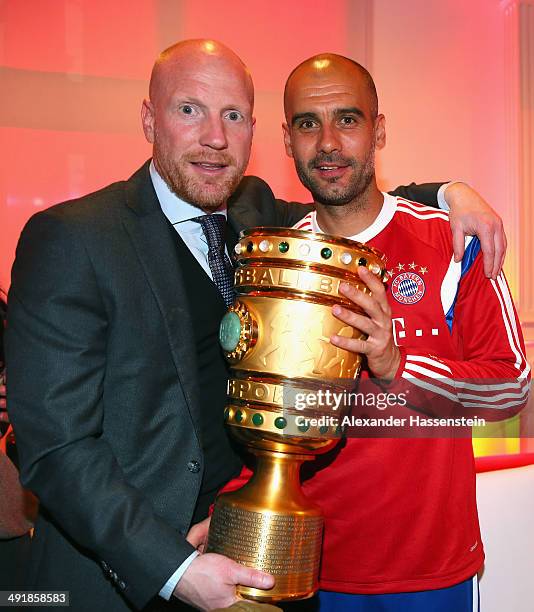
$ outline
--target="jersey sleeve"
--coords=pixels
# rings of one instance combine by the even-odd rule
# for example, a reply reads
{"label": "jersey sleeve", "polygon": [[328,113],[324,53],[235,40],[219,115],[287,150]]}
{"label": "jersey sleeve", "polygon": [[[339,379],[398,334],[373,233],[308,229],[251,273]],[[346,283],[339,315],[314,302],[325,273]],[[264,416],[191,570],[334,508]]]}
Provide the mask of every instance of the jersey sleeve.
{"label": "jersey sleeve", "polygon": [[[472,413],[489,420],[499,420],[507,418],[523,409],[527,402],[530,386],[530,367],[525,355],[525,347],[520,325],[507,282],[502,272],[495,281],[484,278],[482,257],[478,249],[475,256],[471,253],[472,261],[463,260],[461,276],[456,292],[446,313],[447,323],[456,345],[460,347],[458,359],[443,358],[407,347],[403,352],[403,360],[397,377],[414,386],[417,406],[437,406],[440,411],[445,410],[460,415]],[[442,302],[446,308],[447,287],[442,289]],[[469,248],[465,255],[469,259]]]}
{"label": "jersey sleeve", "polygon": [[438,201],[438,194],[439,188],[445,183],[430,183],[416,184],[412,182],[411,184],[396,187],[395,189],[389,192],[391,195],[403,197],[409,200],[421,203],[434,208],[439,208]]}

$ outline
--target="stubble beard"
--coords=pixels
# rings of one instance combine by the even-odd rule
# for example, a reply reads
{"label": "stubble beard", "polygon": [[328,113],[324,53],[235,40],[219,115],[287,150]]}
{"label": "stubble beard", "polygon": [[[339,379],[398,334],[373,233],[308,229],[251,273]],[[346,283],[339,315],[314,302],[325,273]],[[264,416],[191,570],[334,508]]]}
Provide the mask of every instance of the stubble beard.
{"label": "stubble beard", "polygon": [[[181,199],[204,211],[215,211],[225,204],[236,189],[244,174],[248,159],[239,168],[234,158],[228,154],[220,152],[210,156],[200,154],[196,155],[188,154],[184,155],[177,160],[173,158],[163,149],[155,143],[153,155],[158,171],[172,192]],[[223,177],[208,178],[204,181],[189,174],[186,169],[191,162],[200,160],[208,162],[226,164],[229,168]]]}
{"label": "stubble beard", "polygon": [[[301,160],[295,160],[296,170],[301,182],[311,193],[315,202],[327,206],[343,206],[351,204],[357,208],[365,206],[362,196],[366,193],[375,175],[375,169],[374,156],[375,150],[373,146],[362,164],[353,158],[345,158],[339,155],[320,155],[311,160],[306,164]],[[347,164],[353,168],[353,175],[346,187],[335,187],[338,179],[334,178],[328,181],[328,186],[313,176],[313,170],[320,165],[341,162]]]}

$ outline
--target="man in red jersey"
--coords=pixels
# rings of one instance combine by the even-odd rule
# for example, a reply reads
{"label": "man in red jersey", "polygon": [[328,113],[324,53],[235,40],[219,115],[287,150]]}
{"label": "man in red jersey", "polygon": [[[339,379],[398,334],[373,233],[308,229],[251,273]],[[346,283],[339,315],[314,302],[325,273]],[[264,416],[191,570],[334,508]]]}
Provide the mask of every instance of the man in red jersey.
{"label": "man in red jersey", "polygon": [[[366,317],[336,306],[333,315],[369,335],[365,341],[334,336],[334,345],[366,355],[366,377],[379,378],[392,391],[401,387],[412,392],[410,404],[423,413],[436,414],[436,404],[445,402],[448,413],[471,415],[473,406],[479,406],[495,419],[521,409],[527,399],[530,375],[519,323],[503,274],[491,281],[484,278],[478,239],[467,239],[463,261],[455,263],[446,213],[378,191],[374,166],[375,150],[385,146],[385,118],[379,112],[374,80],[362,66],[344,57],[325,53],[301,63],[289,77],[285,91],[285,142],[287,154],[293,158],[301,181],[312,193],[316,209],[294,226],[299,229],[345,236],[377,248],[387,254],[389,279],[387,288],[364,267],[358,269],[360,277],[373,293],[370,297],[345,284],[340,290],[365,312]],[[462,612],[478,610],[477,574],[484,560],[477,515],[472,445],[470,437],[443,436],[436,438],[350,438],[330,457],[321,457],[320,466],[303,484],[305,493],[324,510],[325,526],[319,597],[314,601],[298,603],[298,609]],[[483,383],[492,378],[496,385]]]}

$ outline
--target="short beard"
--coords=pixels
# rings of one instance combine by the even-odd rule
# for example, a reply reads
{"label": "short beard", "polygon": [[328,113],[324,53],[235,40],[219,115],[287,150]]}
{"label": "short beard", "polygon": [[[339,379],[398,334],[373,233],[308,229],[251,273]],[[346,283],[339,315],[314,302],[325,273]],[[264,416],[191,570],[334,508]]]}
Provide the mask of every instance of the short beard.
{"label": "short beard", "polygon": [[[353,158],[344,158],[337,154],[326,155],[322,154],[309,161],[306,165],[300,160],[295,160],[296,171],[302,184],[311,192],[315,202],[327,206],[344,206],[350,203],[358,204],[361,197],[367,190],[375,175],[374,154],[374,145],[362,165]],[[345,188],[329,189],[320,183],[311,173],[317,166],[340,162],[345,163],[355,170],[352,180]],[[334,186],[338,180],[334,178],[328,182]]]}
{"label": "short beard", "polygon": [[[154,147],[154,158],[157,164],[158,171],[172,192],[181,199],[204,211],[215,211],[225,204],[236,189],[242,178],[246,167],[246,163],[240,168],[236,167],[234,158],[226,153],[219,153],[210,157],[206,156],[202,160],[226,164],[233,169],[222,179],[216,179],[212,182],[204,182],[186,174],[183,170],[183,165],[191,161],[188,156],[183,156],[179,162],[171,158],[155,144]],[[193,158],[197,162],[200,155]]]}

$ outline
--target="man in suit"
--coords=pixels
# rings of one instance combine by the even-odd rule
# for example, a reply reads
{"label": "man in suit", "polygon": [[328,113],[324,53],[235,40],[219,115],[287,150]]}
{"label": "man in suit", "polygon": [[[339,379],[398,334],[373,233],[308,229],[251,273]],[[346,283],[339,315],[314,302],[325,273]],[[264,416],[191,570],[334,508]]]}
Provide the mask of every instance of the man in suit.
{"label": "man in suit", "polygon": [[252,80],[239,59],[227,49],[214,50],[195,42],[182,44],[160,57],[151,79],[150,96],[142,111],[145,133],[154,146],[154,164],[147,163],[127,182],[117,183],[77,201],[56,206],[33,217],[22,233],[13,272],[8,340],[8,401],[20,451],[23,482],[37,493],[42,505],[33,543],[29,588],[69,590],[73,610],[82,611],[159,608],[170,595],[206,610],[234,602],[236,582],[268,589],[273,579],[218,555],[196,556],[195,548],[184,539],[191,523],[205,517],[217,489],[241,467],[223,430],[222,418],[227,374],[217,341],[218,325],[226,304],[195,256],[204,248],[201,223],[189,220],[221,209],[241,179],[249,158],[252,135]]}
{"label": "man in suit", "polygon": [[142,117],[145,135],[153,145],[153,158],[130,178],[74,201],[57,205],[34,216],[22,232],[13,269],[8,336],[8,403],[19,446],[22,482],[39,496],[41,507],[35,530],[28,588],[69,590],[71,605],[77,612],[104,610],[111,612],[135,609],[158,610],[184,602],[200,609],[223,607],[235,601],[236,583],[269,589],[273,579],[213,553],[200,555],[186,537],[191,524],[204,519],[219,487],[240,471],[240,465],[222,426],[227,371],[217,342],[218,324],[231,297],[231,272],[222,237],[228,204],[228,246],[242,227],[261,224],[292,225],[309,210],[298,206],[279,206],[266,184],[254,177],[241,181],[249,156],[254,123],[252,79],[240,59],[227,48],[210,40],[182,41],[161,54],[154,67],[150,84],[150,99],[143,102]]}

